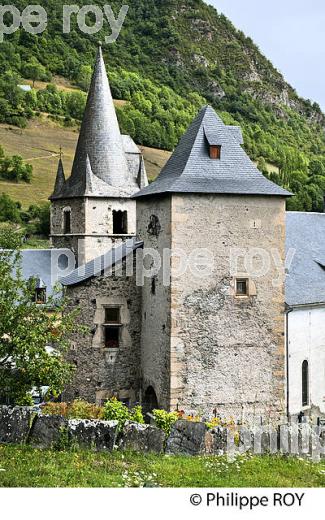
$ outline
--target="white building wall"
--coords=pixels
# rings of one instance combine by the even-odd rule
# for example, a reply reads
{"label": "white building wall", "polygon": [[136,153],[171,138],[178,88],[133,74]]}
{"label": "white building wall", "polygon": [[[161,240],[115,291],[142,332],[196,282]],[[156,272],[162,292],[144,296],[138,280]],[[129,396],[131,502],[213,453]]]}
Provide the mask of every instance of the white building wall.
{"label": "white building wall", "polygon": [[[302,411],[312,407],[318,407],[322,413],[325,413],[325,305],[321,307],[306,307],[299,309],[295,309],[288,314],[288,339],[289,361],[289,414],[298,414]],[[302,365],[305,359],[309,364],[309,407],[302,408]]]}

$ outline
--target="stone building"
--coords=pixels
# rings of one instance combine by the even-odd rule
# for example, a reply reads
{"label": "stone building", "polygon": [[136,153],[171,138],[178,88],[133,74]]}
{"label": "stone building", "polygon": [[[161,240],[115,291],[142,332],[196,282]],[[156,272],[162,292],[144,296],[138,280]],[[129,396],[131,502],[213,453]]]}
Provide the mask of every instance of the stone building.
{"label": "stone building", "polygon": [[[242,137],[239,129],[226,127],[211,107],[204,107],[181,140],[173,155],[155,182],[137,194],[138,236],[144,243],[144,247],[158,250],[162,258],[164,249],[180,252],[188,261],[188,267],[181,272],[177,256],[173,260],[169,287],[163,283],[163,269],[158,272],[153,293],[151,279],[146,279],[143,290],[142,327],[142,380],[144,387],[154,387],[159,404],[169,409],[200,410],[205,414],[216,409],[223,415],[245,417],[255,414],[276,416],[284,412],[285,400],[285,344],[283,330],[284,294],[285,224],[285,198],[289,194],[269,181],[259,172],[241,147]],[[283,272],[278,272],[277,266],[273,264],[261,276],[259,267],[244,261],[253,249],[258,264],[260,254],[271,257],[274,249],[282,262]],[[202,276],[194,267],[195,256],[206,250],[212,266],[209,276]],[[155,219],[157,232],[153,234],[150,222]],[[237,265],[231,265],[236,255]]]}
{"label": "stone building", "polygon": [[[51,234],[53,246],[72,250],[77,258],[78,267],[65,272],[61,279],[72,308],[80,307],[79,325],[88,325],[88,332],[74,336],[69,358],[76,366],[75,378],[64,394],[65,400],[80,397],[93,401],[102,402],[113,395],[130,404],[141,402],[146,410],[159,407],[209,415],[216,413],[246,421],[262,416],[274,420],[286,413],[297,413],[306,382],[300,368],[289,369],[293,359],[298,366],[306,361],[296,357],[295,330],[285,326],[289,302],[296,284],[301,295],[307,292],[303,277],[297,275],[296,265],[302,265],[298,254],[294,269],[285,282],[285,260],[292,243],[302,246],[295,239],[290,215],[285,213],[285,200],[290,194],[264,177],[245,153],[240,128],[225,125],[211,107],[204,107],[190,126],[156,181],[148,185],[143,159],[132,139],[120,133],[102,56],[99,50],[71,175],[67,180],[60,160],[52,202]],[[325,352],[325,343],[322,335],[313,362],[316,368],[318,352]],[[316,379],[325,391],[325,375],[319,372]],[[286,240],[286,223],[291,234]],[[300,214],[303,223],[308,218],[306,214]],[[313,393],[318,401],[322,391]],[[306,402],[301,402],[300,409],[306,409]],[[313,406],[309,395],[308,406]]]}

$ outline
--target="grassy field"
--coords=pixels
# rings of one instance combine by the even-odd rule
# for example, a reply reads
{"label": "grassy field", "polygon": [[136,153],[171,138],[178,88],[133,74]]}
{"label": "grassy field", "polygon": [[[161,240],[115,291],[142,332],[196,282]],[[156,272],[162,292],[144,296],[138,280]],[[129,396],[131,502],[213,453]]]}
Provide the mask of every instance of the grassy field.
{"label": "grassy field", "polygon": [[245,455],[230,462],[224,457],[183,457],[144,455],[116,452],[111,454],[95,453],[88,451],[48,451],[36,450],[30,447],[0,446],[0,487],[325,487],[325,461],[319,464],[300,459],[280,457],[260,457]]}
{"label": "grassy field", "polygon": [[[27,128],[23,130],[7,125],[0,125],[0,144],[8,155],[20,154],[25,161],[33,165],[33,179],[30,185],[23,183],[19,184],[0,181],[0,193],[8,193],[13,199],[22,202],[24,209],[33,203],[41,203],[47,200],[53,189],[57,168],[60,146],[63,150],[63,158],[66,176],[70,175],[74,155],[78,136],[78,129],[69,129],[61,127],[49,120],[45,115],[30,122]],[[169,158],[171,152],[143,147],[143,151],[149,178],[154,179]]]}

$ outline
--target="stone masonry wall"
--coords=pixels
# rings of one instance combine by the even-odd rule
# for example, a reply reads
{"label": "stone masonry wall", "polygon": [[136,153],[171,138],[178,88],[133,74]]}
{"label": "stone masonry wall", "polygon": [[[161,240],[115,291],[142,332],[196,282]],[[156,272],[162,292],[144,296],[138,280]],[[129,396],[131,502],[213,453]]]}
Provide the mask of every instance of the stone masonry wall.
{"label": "stone masonry wall", "polygon": [[[162,269],[158,274],[145,279],[142,294],[142,338],[141,345],[142,389],[143,393],[151,386],[155,391],[160,407],[169,408],[169,402],[170,348],[170,288],[164,286]],[[144,247],[153,250],[159,254],[159,258],[163,258],[163,250],[171,248],[171,202],[170,197],[141,200],[137,200],[137,231],[139,239],[144,240]],[[149,255],[144,258],[144,266],[148,271],[152,265],[154,259]]]}
{"label": "stone masonry wall", "polygon": [[[172,202],[172,249],[181,248],[189,257],[195,248],[207,248],[214,257],[213,275],[203,279],[196,277],[188,270],[180,278],[172,275],[171,296],[171,324],[170,407],[211,414],[214,409],[224,416],[233,416],[243,420],[257,416],[279,417],[285,411],[285,349],[284,326],[284,273],[285,243],[285,203],[282,198],[203,195],[173,195]],[[269,267],[263,276],[251,276],[241,256],[235,274],[230,267],[231,252],[235,247],[247,251],[253,248],[262,248],[270,260]],[[235,297],[235,276],[250,278],[250,296],[242,298]],[[275,253],[283,263],[278,270],[272,257]],[[257,271],[261,266],[257,258],[252,262]]]}
{"label": "stone masonry wall", "polygon": [[[128,199],[113,199],[92,198],[59,200],[52,203],[51,216],[51,227],[52,243],[55,248],[71,248],[76,255],[79,266],[95,258],[104,254],[116,244],[117,245],[128,237],[135,236],[136,232],[136,201]],[[127,235],[113,235],[113,211],[127,211],[128,217],[128,231]],[[63,220],[63,215],[64,209],[71,209],[71,235],[64,235]]]}
{"label": "stone masonry wall", "polygon": [[[80,307],[80,313],[77,319],[80,325],[89,327],[89,332],[84,335],[81,332],[73,335],[72,348],[67,359],[76,365],[76,373],[73,381],[64,394],[64,399],[69,401],[77,397],[84,398],[91,402],[99,402],[114,395],[121,399],[129,400],[131,405],[139,400],[140,376],[140,341],[141,319],[141,289],[136,287],[135,278],[127,278],[124,272],[120,277],[121,271],[115,270],[112,276],[102,276],[94,278],[79,286],[67,288],[67,296],[70,301],[71,308]],[[105,319],[105,306],[115,306],[120,307],[121,328],[119,349],[105,349],[103,326]]]}

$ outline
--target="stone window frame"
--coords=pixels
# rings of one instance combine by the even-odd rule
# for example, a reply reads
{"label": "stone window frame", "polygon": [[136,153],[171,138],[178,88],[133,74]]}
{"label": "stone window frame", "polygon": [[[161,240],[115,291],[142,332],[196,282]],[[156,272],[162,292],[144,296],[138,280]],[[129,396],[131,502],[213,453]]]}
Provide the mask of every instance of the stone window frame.
{"label": "stone window frame", "polygon": [[[130,315],[126,298],[118,298],[110,297],[106,298],[100,297],[102,298],[96,298],[96,309],[94,321],[94,325],[96,326],[96,331],[93,337],[92,346],[102,350],[105,352],[119,352],[124,346],[126,329],[130,322]],[[105,347],[105,341],[103,324],[105,324],[105,309],[109,307],[120,307],[120,327],[119,348],[115,349]]]}
{"label": "stone window frame", "polygon": [[[234,298],[238,300],[247,300],[252,297],[257,295],[255,283],[253,281],[247,274],[248,273],[239,273],[234,277],[233,282],[233,286],[232,290]],[[237,288],[237,283],[245,280],[246,284],[247,290],[246,294],[242,294],[238,293]]]}
{"label": "stone window frame", "polygon": [[[107,349],[110,351],[119,350],[121,346],[121,330],[123,326],[121,322],[121,306],[119,305],[115,305],[109,304],[111,305],[104,305],[104,323],[102,324],[103,334],[103,342],[105,350]],[[113,328],[118,330],[118,347],[110,347],[106,345],[106,330],[109,328],[113,329]],[[108,309],[118,309],[119,319],[117,322],[113,321],[109,323],[106,319],[106,310]]]}

